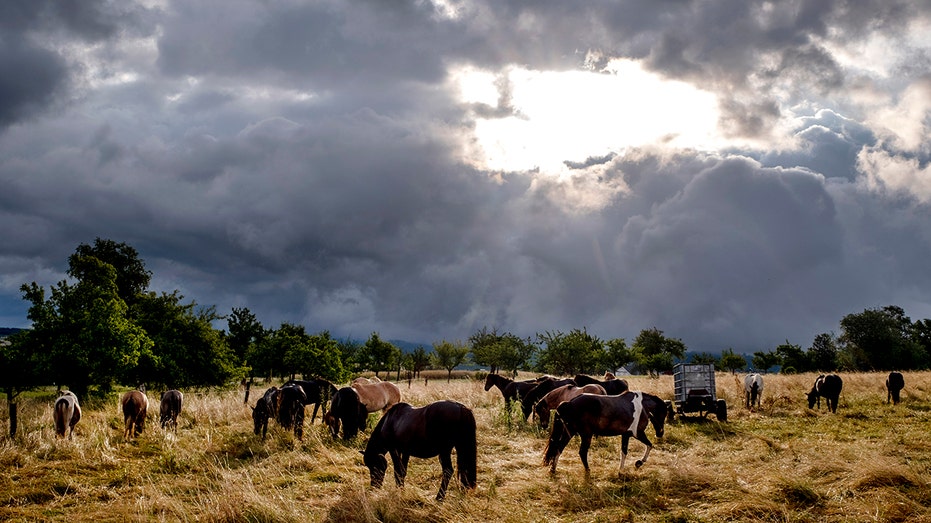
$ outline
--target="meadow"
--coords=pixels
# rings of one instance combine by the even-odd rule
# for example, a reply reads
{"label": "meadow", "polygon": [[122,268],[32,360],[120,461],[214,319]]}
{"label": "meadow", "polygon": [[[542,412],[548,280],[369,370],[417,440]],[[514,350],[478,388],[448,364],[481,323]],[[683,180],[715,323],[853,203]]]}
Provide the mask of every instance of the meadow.
{"label": "meadow", "polygon": [[[439,461],[412,459],[405,489],[397,489],[389,475],[382,490],[371,490],[361,454],[367,433],[347,443],[333,440],[318,419],[310,426],[309,411],[302,442],[272,423],[266,440],[253,435],[249,405],[243,405],[243,390],[187,392],[177,434],[161,430],[152,409],[143,435],[134,441],[124,441],[116,397],[82,406],[85,412],[72,440],[56,440],[52,420],[53,392],[34,394],[20,400],[19,436],[0,440],[0,521],[405,522],[744,522],[931,522],[931,372],[908,372],[900,405],[886,404],[885,373],[842,374],[844,385],[837,414],[808,409],[805,397],[816,375],[766,375],[762,406],[755,413],[746,410],[738,375],[717,374],[717,395],[727,401],[729,420],[678,418],[667,426],[663,441],[648,433],[655,445],[648,463],[638,471],[630,458],[624,470],[619,470],[620,438],[595,438],[590,454],[591,476],[586,479],[578,457],[578,437],[565,450],[555,477],[541,464],[547,433],[507,412],[499,390],[483,391],[483,381],[466,372],[447,383],[444,372],[411,383],[401,382],[402,399],[417,406],[441,399],[456,399],[473,409],[478,423],[478,488],[464,492],[454,478],[445,502],[433,501],[440,478]],[[672,377],[628,377],[631,387],[672,399]],[[630,456],[640,457],[644,446],[632,439]],[[261,383],[253,389],[250,404],[266,389]],[[9,419],[4,404],[0,419]]]}

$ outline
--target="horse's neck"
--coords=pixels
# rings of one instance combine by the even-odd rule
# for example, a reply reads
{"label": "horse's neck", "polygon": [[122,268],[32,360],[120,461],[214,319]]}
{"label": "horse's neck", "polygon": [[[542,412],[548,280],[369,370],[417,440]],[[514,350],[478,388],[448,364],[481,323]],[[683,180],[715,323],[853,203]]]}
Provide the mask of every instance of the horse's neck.
{"label": "horse's neck", "polygon": [[493,380],[493,384],[503,392],[505,388],[514,381],[510,379],[499,375],[493,375],[497,377]]}

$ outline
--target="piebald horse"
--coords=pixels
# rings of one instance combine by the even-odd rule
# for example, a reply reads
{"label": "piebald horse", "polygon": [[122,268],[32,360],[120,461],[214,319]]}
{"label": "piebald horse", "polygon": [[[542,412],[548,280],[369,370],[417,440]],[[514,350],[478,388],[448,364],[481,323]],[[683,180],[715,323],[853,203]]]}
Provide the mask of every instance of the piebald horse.
{"label": "piebald horse", "polygon": [[552,431],[544,453],[544,464],[551,466],[551,473],[555,474],[558,458],[572,437],[577,433],[581,439],[579,454],[587,476],[589,472],[588,452],[593,436],[622,436],[620,468],[623,469],[627,457],[629,440],[631,435],[646,445],[645,454],[634,464],[639,469],[647,460],[653,445],[646,435],[647,424],[652,424],[658,438],[662,438],[664,434],[664,426],[667,414],[667,404],[657,396],[641,392],[628,391],[621,395],[609,396],[582,394],[571,400],[560,404],[557,408]]}
{"label": "piebald horse", "polygon": [[593,384],[589,384],[579,387],[572,385],[564,385],[553,390],[544,395],[542,399],[535,404],[534,410],[541,428],[548,428],[550,420],[550,414],[558,405],[564,401],[568,401],[584,393],[602,395],[608,394],[601,385]]}
{"label": "piebald horse", "polygon": [[121,399],[121,404],[124,420],[124,438],[128,439],[139,436],[143,432],[144,428],[148,405],[148,399],[145,393],[140,390],[132,390],[125,393]]}
{"label": "piebald horse", "polygon": [[816,402],[820,410],[820,398],[825,397],[828,409],[833,413],[836,413],[839,396],[842,390],[843,382],[841,378],[835,374],[819,375],[814,384],[811,391],[807,393],[809,409],[815,408]]}
{"label": "piebald horse", "polygon": [[55,403],[53,414],[56,430],[56,437],[61,438],[65,437],[66,427],[68,430],[68,439],[72,439],[74,427],[81,420],[81,409],[76,395],[70,391],[63,391]]}

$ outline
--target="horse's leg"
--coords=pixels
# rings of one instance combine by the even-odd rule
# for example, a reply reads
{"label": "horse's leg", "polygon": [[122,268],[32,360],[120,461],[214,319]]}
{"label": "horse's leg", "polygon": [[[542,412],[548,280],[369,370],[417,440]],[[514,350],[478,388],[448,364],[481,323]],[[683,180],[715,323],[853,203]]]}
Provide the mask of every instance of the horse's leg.
{"label": "horse's leg", "polygon": [[394,476],[398,487],[403,488],[406,475],[409,458],[410,455],[402,454],[397,450],[390,450],[389,453],[391,457],[394,469]]}
{"label": "horse's leg", "polygon": [[630,436],[630,433],[625,433],[622,435],[621,450],[621,456],[620,467],[621,471],[624,468],[628,452]]}
{"label": "horse's leg", "polygon": [[643,457],[639,460],[635,462],[635,467],[640,468],[644,464],[645,464],[652,448],[652,444],[651,443],[644,432],[640,431],[636,436],[636,439],[640,441],[646,445],[646,448]]}
{"label": "horse's leg", "polygon": [[315,418],[317,414],[320,403],[315,403],[314,406],[313,413],[312,411],[311,426],[314,422]]}
{"label": "horse's leg", "polygon": [[580,442],[579,455],[582,463],[587,476],[589,474],[588,453],[591,444],[592,438],[592,434],[581,434],[580,432],[581,444]]}
{"label": "horse's leg", "polygon": [[451,451],[447,450],[440,452],[439,459],[441,464],[442,474],[441,485],[436,497],[436,501],[442,501],[445,497],[447,488],[453,474],[453,467],[451,457]]}

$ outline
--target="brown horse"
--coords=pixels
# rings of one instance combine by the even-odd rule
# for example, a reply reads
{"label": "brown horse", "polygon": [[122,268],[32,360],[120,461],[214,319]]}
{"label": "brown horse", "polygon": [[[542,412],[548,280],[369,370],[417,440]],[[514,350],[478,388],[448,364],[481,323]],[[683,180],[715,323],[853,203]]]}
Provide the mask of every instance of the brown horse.
{"label": "brown horse", "polygon": [[605,389],[601,385],[593,384],[589,384],[581,387],[570,385],[565,385],[557,388],[547,393],[538,401],[534,407],[534,411],[538,419],[541,428],[547,428],[549,425],[551,411],[564,401],[568,401],[584,393],[602,395],[607,395]]}
{"label": "brown horse", "polygon": [[252,409],[252,415],[254,423],[254,434],[257,435],[261,434],[264,440],[267,433],[269,419],[277,417],[277,397],[279,388],[272,386],[264,393],[263,397],[258,399],[255,406]]}
{"label": "brown horse", "polygon": [[66,427],[69,428],[68,435],[68,439],[72,439],[74,428],[81,418],[81,409],[76,395],[70,391],[64,391],[56,401],[54,407],[53,415],[56,429],[56,437],[65,438]]}
{"label": "brown horse", "polygon": [[169,390],[162,393],[160,403],[160,420],[161,428],[164,429],[168,426],[175,431],[177,430],[177,419],[182,409],[183,395],[179,390]]}
{"label": "brown horse", "polygon": [[354,381],[350,386],[356,391],[359,397],[359,401],[365,406],[367,412],[386,411],[394,405],[400,402],[400,390],[394,383],[381,381],[367,384],[360,382]]}
{"label": "brown horse", "polygon": [[544,465],[551,465],[551,473],[555,474],[558,458],[568,443],[575,434],[579,434],[581,440],[579,454],[587,476],[589,469],[587,456],[593,436],[622,436],[622,443],[620,468],[623,469],[627,455],[629,440],[631,435],[646,445],[645,454],[635,464],[638,469],[647,461],[652,445],[646,435],[647,427],[651,422],[658,438],[663,438],[668,406],[658,397],[642,392],[629,391],[623,394],[615,396],[610,395],[606,396],[583,394],[569,401],[561,403],[557,408],[552,431],[544,455]]}
{"label": "brown horse", "polygon": [[124,438],[129,439],[142,433],[144,428],[148,404],[148,399],[145,393],[139,390],[132,390],[127,392],[122,396],[121,401],[122,410],[124,418]]}
{"label": "brown horse", "polygon": [[488,391],[493,387],[497,387],[504,397],[506,410],[510,411],[511,402],[520,400],[525,394],[538,385],[539,382],[548,377],[544,377],[523,381],[515,381],[499,374],[489,373],[486,377],[483,390]]}

